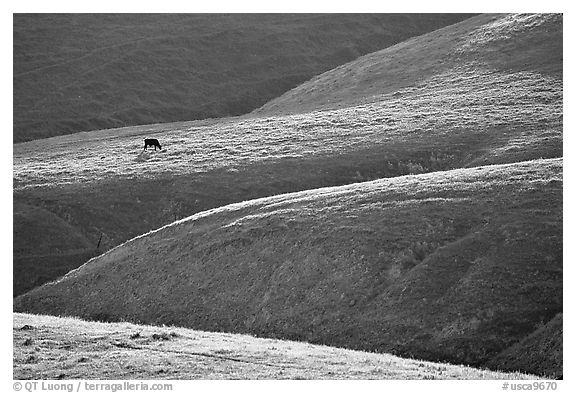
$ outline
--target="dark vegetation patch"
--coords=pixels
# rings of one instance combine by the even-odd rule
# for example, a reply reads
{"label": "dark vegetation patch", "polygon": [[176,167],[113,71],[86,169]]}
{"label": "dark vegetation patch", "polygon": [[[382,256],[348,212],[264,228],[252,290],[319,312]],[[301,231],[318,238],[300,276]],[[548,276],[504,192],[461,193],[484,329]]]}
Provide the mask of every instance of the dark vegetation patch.
{"label": "dark vegetation patch", "polygon": [[100,254],[95,250],[82,250],[80,251],[60,254],[23,256],[23,257],[13,256],[13,296],[17,296],[33,288],[54,280],[62,276],[85,263],[91,258]]}
{"label": "dark vegetation patch", "polygon": [[118,322],[122,321],[122,318],[118,316],[105,312],[100,311],[96,311],[86,316],[87,321],[88,320],[100,322]]}
{"label": "dark vegetation patch", "polygon": [[72,217],[57,210],[53,212],[41,206],[33,206],[14,200],[13,217],[14,221],[13,232],[13,295],[16,296],[44,283],[55,279],[74,269],[100,253],[96,248],[98,242],[91,243],[78,227],[71,223]]}
{"label": "dark vegetation patch", "polygon": [[111,344],[116,347],[120,348],[131,349],[139,349],[141,348],[130,343],[122,341],[119,342],[112,342]]}
{"label": "dark vegetation patch", "polygon": [[501,370],[517,370],[521,369],[539,375],[543,375],[549,378],[563,379],[563,319],[562,314],[558,314],[547,322],[546,319],[542,320],[531,333],[521,340],[503,351],[490,361],[488,365]]}
{"label": "dark vegetation patch", "polygon": [[164,332],[160,333],[155,333],[151,335],[151,337],[153,340],[160,341],[167,341],[173,338],[173,337],[171,334]]}

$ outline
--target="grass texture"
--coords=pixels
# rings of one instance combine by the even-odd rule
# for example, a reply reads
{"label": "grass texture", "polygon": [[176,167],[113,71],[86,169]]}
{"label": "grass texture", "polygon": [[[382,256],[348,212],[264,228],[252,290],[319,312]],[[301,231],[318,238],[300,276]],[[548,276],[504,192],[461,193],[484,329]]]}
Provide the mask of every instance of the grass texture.
{"label": "grass texture", "polygon": [[[60,279],[14,299],[17,311],[71,315],[106,321],[126,320],[259,335],[501,369],[520,369],[546,376],[561,377],[561,338],[555,318],[562,312],[562,15],[482,15],[371,54],[316,77],[251,114],[235,118],[151,125],[76,134],[14,145],[15,250],[22,251],[14,261],[16,275],[20,264],[44,265],[43,281],[61,276],[60,266],[75,267],[85,262],[101,236],[105,253]],[[157,152],[142,152],[144,137],[158,137],[165,148]],[[540,348],[539,369],[527,368],[530,362],[522,348]],[[43,282],[33,277],[14,275],[21,292]],[[38,249],[21,248],[31,238]]]}
{"label": "grass texture", "polygon": [[13,14],[14,44],[14,141],[18,142],[84,131],[152,123],[159,123],[237,115],[249,112],[313,76],[363,55],[462,20],[470,16],[463,14]]}
{"label": "grass texture", "polygon": [[[253,115],[235,118],[142,126],[75,134],[14,145],[14,204],[47,212],[64,221],[93,248],[102,237],[102,249],[107,249],[142,233],[198,212],[227,204],[271,195],[403,175],[562,156],[562,48],[558,46],[562,25],[561,16],[546,15],[483,15],[372,54],[329,72],[288,93]],[[37,255],[51,255],[55,258],[78,251],[77,243],[55,248],[54,235],[46,230],[35,237],[25,232],[42,225],[40,216],[31,221],[20,209],[15,215],[15,246],[33,237],[39,249],[20,255],[30,261]],[[299,113],[281,114],[283,110],[291,110],[294,97],[316,102],[320,110],[308,112],[309,104],[299,107]],[[143,152],[143,140],[146,136],[160,139],[164,147],[161,152]],[[338,94],[339,108],[325,109],[322,91],[334,86],[331,95]],[[43,282],[24,275],[15,279],[18,293]],[[78,266],[86,261],[82,253],[72,263]],[[56,269],[46,280],[57,278],[62,272]],[[404,81],[402,87],[393,81]]]}
{"label": "grass texture", "polygon": [[133,239],[54,281],[14,299],[15,311],[75,316],[97,320],[167,324],[208,330],[245,333],[435,360],[482,366],[562,311],[562,159],[550,159],[400,177],[271,197],[230,205],[200,213]]}
{"label": "grass texture", "polygon": [[392,355],[369,353],[298,342],[259,338],[247,335],[216,333],[173,327],[157,327],[127,323],[110,323],[88,322],[77,319],[17,313],[13,319],[14,379],[99,379],[145,379],[180,380],[199,379],[379,379],[535,379],[535,376],[516,373],[502,373],[449,364],[440,364],[401,358]]}

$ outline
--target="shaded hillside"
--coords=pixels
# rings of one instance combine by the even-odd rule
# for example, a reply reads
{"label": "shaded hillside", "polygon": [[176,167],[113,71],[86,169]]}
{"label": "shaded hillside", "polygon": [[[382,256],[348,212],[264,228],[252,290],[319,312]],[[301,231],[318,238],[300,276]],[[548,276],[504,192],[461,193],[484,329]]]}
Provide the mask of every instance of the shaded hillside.
{"label": "shaded hillside", "polygon": [[169,324],[218,331],[243,332],[413,357],[481,366],[562,311],[562,159],[552,159],[400,177],[331,188],[325,188],[243,202],[203,212],[130,241],[85,264],[56,282],[34,289],[14,300],[14,311],[76,316],[107,321],[126,320],[155,324]]}
{"label": "shaded hillside", "polygon": [[16,142],[84,131],[133,125],[218,117],[247,113],[313,76],[365,54],[465,19],[470,15],[448,14],[212,14],[14,14],[14,138]]}
{"label": "shaded hillside", "polygon": [[[72,270],[91,258],[97,256],[103,252],[95,248],[87,248],[83,249],[74,249],[61,253],[50,252],[45,254],[28,254],[20,256],[13,255],[13,296],[17,296],[28,291],[33,288],[60,277]],[[29,245],[32,249],[34,244]]]}
{"label": "shaded hillside", "polygon": [[[91,245],[89,241],[78,233],[76,229],[69,224],[66,220],[42,208],[19,203],[15,201],[13,205],[14,226],[13,251],[15,256],[25,255],[30,252],[30,246],[34,244],[34,250],[39,254],[54,253],[58,253],[64,250],[74,249],[95,248],[96,244]],[[51,236],[50,240],[46,242],[46,236]]]}
{"label": "shaded hillside", "polygon": [[[203,210],[260,197],[321,187],[339,185],[381,178],[497,163],[505,163],[562,156],[562,77],[543,70],[561,68],[562,51],[556,44],[562,19],[539,15],[540,24],[530,30],[536,48],[550,48],[548,55],[534,63],[525,63],[523,71],[489,69],[474,59],[488,58],[494,50],[490,44],[466,47],[472,55],[458,68],[439,74],[433,69],[414,69],[415,74],[425,78],[400,94],[382,94],[377,101],[330,110],[282,116],[245,117],[143,126],[70,135],[14,145],[14,200],[49,211],[64,219],[94,245],[103,235],[102,244],[107,249],[140,234]],[[460,39],[459,47],[491,34],[500,37],[498,50],[505,41],[509,57],[524,57],[525,49],[518,35],[494,25],[493,15],[468,20],[457,26]],[[446,33],[434,40],[439,42],[437,54],[449,58],[456,56],[452,35]],[[164,147],[162,151],[143,152],[143,137],[159,137]],[[428,41],[414,40],[410,51],[401,51],[407,58],[427,48]],[[47,236],[36,244],[50,250],[53,241]],[[387,63],[386,51],[380,53],[379,61]],[[366,70],[360,66],[357,72],[361,80]],[[77,266],[86,261],[78,258]],[[29,254],[37,254],[32,246]]]}
{"label": "shaded hillside", "polygon": [[70,217],[64,214],[63,218],[41,207],[24,204],[15,200],[13,206],[13,295],[16,296],[34,287],[61,276],[70,270],[78,266],[80,262],[85,261],[99,254],[102,250],[97,249],[97,240],[93,243],[80,233],[79,229],[68,222]]}
{"label": "shaded hillside", "polygon": [[563,321],[562,314],[559,314],[546,324],[542,324],[538,329],[518,343],[509,348],[504,351],[490,362],[501,370],[522,370],[536,374],[545,375],[550,378],[563,378]]}
{"label": "shaded hillside", "polygon": [[172,327],[157,327],[124,323],[108,323],[88,322],[75,319],[15,313],[13,319],[14,379],[136,379],[302,379],[534,379],[534,376],[515,373],[501,373],[461,366],[404,359],[392,355],[369,353],[297,342],[258,338],[252,336],[215,333]]}

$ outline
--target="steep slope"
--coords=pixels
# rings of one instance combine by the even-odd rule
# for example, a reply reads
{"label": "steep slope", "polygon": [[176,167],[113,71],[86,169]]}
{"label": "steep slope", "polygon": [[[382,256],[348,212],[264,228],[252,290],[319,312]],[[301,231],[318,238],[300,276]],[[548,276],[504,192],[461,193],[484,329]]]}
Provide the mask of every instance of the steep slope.
{"label": "steep slope", "polygon": [[[140,234],[203,210],[264,196],[401,175],[562,156],[562,76],[555,70],[562,70],[562,48],[557,44],[563,20],[555,15],[528,16],[532,24],[510,24],[508,15],[495,16],[489,15],[470,19],[438,33],[434,32],[396,48],[398,59],[413,64],[411,68],[393,69],[391,80],[417,80],[411,87],[393,93],[374,96],[369,84],[359,84],[355,91],[371,101],[364,104],[345,101],[342,108],[290,115],[258,116],[143,126],[70,135],[14,145],[14,200],[30,206],[39,206],[63,218],[94,245],[102,237],[102,247],[107,249]],[[461,68],[439,69],[414,61],[414,54],[427,51],[432,42],[439,60],[461,59]],[[490,67],[480,59],[490,59],[503,49],[510,64],[515,58],[522,62],[522,69]],[[165,149],[157,152],[142,152],[143,137],[159,137]],[[370,74],[370,68],[362,66],[365,58],[348,66],[357,80],[365,80]],[[389,53],[384,50],[370,60],[384,69],[390,65]],[[547,54],[541,58],[528,57],[524,35],[529,35],[532,43],[531,50]],[[40,248],[51,249],[51,239],[47,236],[36,243]],[[79,265],[86,260],[79,258],[75,263]]]}
{"label": "steep slope", "polygon": [[365,54],[465,19],[470,15],[446,14],[268,14],[14,14],[14,138],[17,142],[83,131],[132,125],[228,116],[246,113],[313,76]]}
{"label": "steep slope", "polygon": [[71,272],[58,281],[33,290],[13,300],[15,311],[77,316],[101,320],[126,320],[157,324],[167,324],[219,331],[244,332],[414,357],[483,366],[495,356],[562,311],[562,159],[551,159],[393,178],[253,200],[203,212],[127,242]]}
{"label": "steep slope", "polygon": [[215,333],[172,327],[157,327],[124,323],[103,323],[82,321],[77,319],[21,314],[16,313],[13,319],[14,379],[114,379],[178,379],[182,380],[199,379],[464,379],[535,379],[533,375],[514,373],[501,373],[467,367],[403,359],[392,355],[369,353],[297,342],[257,338],[252,336]]}

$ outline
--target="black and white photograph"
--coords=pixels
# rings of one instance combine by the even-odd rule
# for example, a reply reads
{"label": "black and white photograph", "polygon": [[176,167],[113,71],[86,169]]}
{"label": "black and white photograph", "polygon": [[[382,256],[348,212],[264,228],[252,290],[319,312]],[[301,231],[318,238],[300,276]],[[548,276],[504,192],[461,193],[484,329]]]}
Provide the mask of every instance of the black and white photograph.
{"label": "black and white photograph", "polygon": [[519,6],[516,12],[364,12],[229,12],[46,12],[12,12],[12,172],[12,224],[7,231],[12,258],[12,391],[99,391],[113,389],[107,382],[125,383],[117,391],[146,390],[183,391],[169,381],[214,380],[473,380],[495,380],[489,390],[559,390],[563,381],[563,239],[563,10],[527,13]]}

